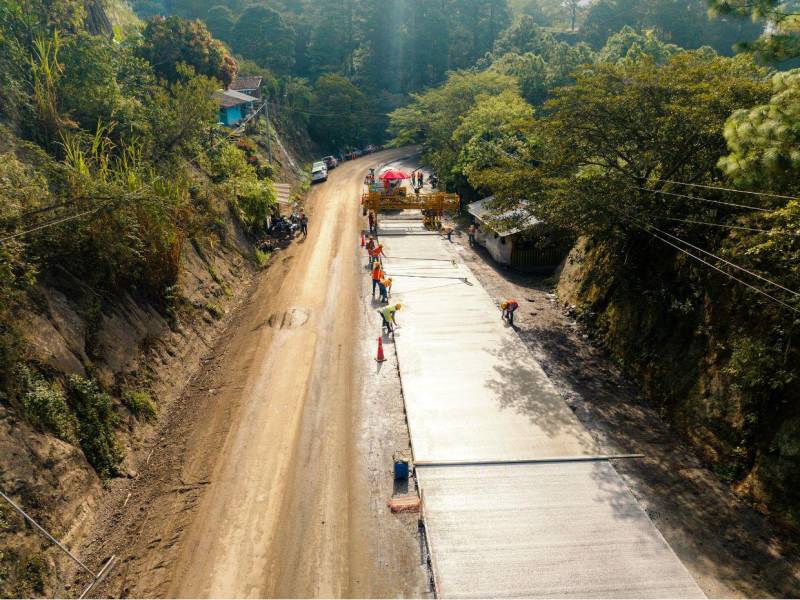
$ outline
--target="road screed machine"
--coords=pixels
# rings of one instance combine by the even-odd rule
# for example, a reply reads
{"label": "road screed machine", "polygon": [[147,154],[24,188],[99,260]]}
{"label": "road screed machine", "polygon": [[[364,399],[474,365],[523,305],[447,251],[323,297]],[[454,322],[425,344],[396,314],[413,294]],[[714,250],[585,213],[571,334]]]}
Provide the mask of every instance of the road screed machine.
{"label": "road screed machine", "polygon": [[412,188],[410,193],[407,187],[401,185],[402,181],[411,177],[400,171],[391,170],[381,175],[380,180],[376,182],[373,175],[368,176],[365,182],[366,190],[362,195],[361,201],[363,215],[367,215],[369,211],[373,212],[375,220],[375,228],[378,224],[379,214],[383,212],[405,210],[418,210],[422,213],[424,226],[430,230],[440,230],[442,217],[445,211],[457,212],[459,208],[459,195],[434,190],[425,193],[421,188]]}

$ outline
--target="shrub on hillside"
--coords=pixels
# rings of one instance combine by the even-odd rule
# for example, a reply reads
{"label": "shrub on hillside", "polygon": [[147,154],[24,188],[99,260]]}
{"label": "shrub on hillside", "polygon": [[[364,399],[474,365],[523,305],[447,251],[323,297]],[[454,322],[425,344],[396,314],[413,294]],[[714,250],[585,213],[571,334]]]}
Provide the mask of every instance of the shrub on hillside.
{"label": "shrub on hillside", "polygon": [[118,422],[111,397],[101,390],[97,382],[78,375],[70,375],[68,379],[69,402],[78,420],[78,436],[80,445],[87,459],[101,477],[108,477],[117,474],[123,454],[116,437],[114,430]]}
{"label": "shrub on hillside", "polygon": [[17,371],[17,377],[23,388],[21,400],[26,419],[34,426],[43,431],[51,433],[60,439],[73,444],[77,443],[77,422],[68,405],[62,388],[57,382],[49,382],[26,367],[20,367]]}

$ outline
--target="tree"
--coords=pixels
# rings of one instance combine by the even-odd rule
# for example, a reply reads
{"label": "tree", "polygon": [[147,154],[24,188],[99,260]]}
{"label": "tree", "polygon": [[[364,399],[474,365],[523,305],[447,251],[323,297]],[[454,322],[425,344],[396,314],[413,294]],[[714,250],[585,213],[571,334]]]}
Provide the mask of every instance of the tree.
{"label": "tree", "polygon": [[241,14],[231,33],[231,43],[234,50],[246,57],[279,74],[288,74],[294,63],[294,30],[286,24],[284,20],[276,10],[264,5],[252,5]]}
{"label": "tree", "polygon": [[367,119],[364,114],[367,110],[367,99],[358,88],[342,76],[333,74],[319,76],[314,85],[310,111],[312,115],[308,127],[313,139],[331,149],[337,149],[356,146],[363,138]]}
{"label": "tree", "polygon": [[756,53],[767,60],[782,61],[800,57],[800,8],[796,1],[774,0],[707,0],[712,13],[719,16],[730,15],[745,17],[750,17],[755,21],[763,22],[770,31],[755,42],[742,44],[742,48]]}
{"label": "tree", "polygon": [[350,77],[353,72],[353,53],[356,47],[355,31],[356,25],[354,21],[356,8],[354,0],[336,0],[316,7],[308,45],[308,53],[312,74],[317,75],[329,72],[337,72]]}
{"label": "tree", "polygon": [[757,25],[733,19],[717,20],[709,18],[704,0],[653,0],[646,2],[635,0],[598,0],[589,7],[585,21],[581,29],[582,38],[594,48],[601,48],[612,34],[627,26],[637,31],[654,30],[660,39],[691,50],[708,44],[720,54],[730,55],[735,40],[758,38],[760,31]]}
{"label": "tree", "polygon": [[800,189],[797,182],[800,174],[800,88],[800,69],[777,73],[772,78],[772,96],[767,103],[748,109],[737,110],[727,121],[724,132],[730,153],[719,160],[719,165],[726,175],[738,184],[787,192],[795,192]]}
{"label": "tree", "polygon": [[581,0],[564,0],[562,4],[566,10],[568,14],[570,23],[570,30],[575,31],[578,14],[581,8],[582,4]]}
{"label": "tree", "polygon": [[222,5],[217,5],[210,8],[205,18],[205,22],[208,28],[213,34],[217,38],[227,42],[231,41],[231,34],[236,20],[233,13],[229,7]]}
{"label": "tree", "polygon": [[226,87],[232,82],[236,74],[236,64],[219,41],[213,39],[207,28],[200,21],[189,21],[176,16],[164,17],[156,17],[147,24],[143,33],[143,40],[140,50],[141,55],[152,64],[157,75],[173,83],[181,77],[181,64],[191,67],[195,73],[219,79]]}
{"label": "tree", "polygon": [[501,33],[494,45],[493,54],[498,57],[508,53],[522,54],[529,52],[539,55],[544,55],[553,46],[558,43],[551,34],[544,29],[531,17],[525,15],[516,19],[514,23]]}
{"label": "tree", "polygon": [[614,64],[626,61],[636,60],[643,56],[647,56],[657,64],[661,64],[673,55],[682,50],[673,44],[666,44],[660,41],[653,31],[648,31],[641,35],[626,25],[617,33],[609,37],[605,45],[597,55],[597,61]]}
{"label": "tree", "polygon": [[217,107],[211,97],[216,87],[214,80],[201,76],[190,77],[187,82],[177,81],[166,89],[159,86],[148,100],[145,108],[148,127],[149,154],[159,162],[173,155],[189,154],[197,150],[195,146],[203,133],[216,121]]}
{"label": "tree", "polygon": [[707,216],[708,205],[669,202],[662,196],[636,189],[642,187],[665,189],[665,180],[692,182],[714,181],[716,163],[725,148],[722,127],[730,112],[743,104],[751,104],[766,96],[767,89],[763,79],[764,71],[745,58],[709,57],[706,53],[694,51],[676,54],[661,67],[649,60],[613,65],[597,65],[578,76],[574,86],[560,89],[546,107],[552,116],[544,123],[551,158],[547,165],[549,176],[559,181],[549,207],[553,219],[576,228],[637,229],[627,218],[648,222],[657,215],[670,217]]}
{"label": "tree", "polygon": [[501,196],[503,201],[526,199],[542,188],[541,179],[529,165],[539,161],[540,147],[533,108],[515,91],[507,90],[495,95],[478,97],[476,103],[465,115],[453,134],[453,140],[461,146],[457,167],[476,190]]}
{"label": "tree", "polygon": [[451,186],[465,185],[466,181],[458,170],[454,171],[460,150],[458,142],[452,137],[462,118],[475,104],[479,97],[494,96],[506,91],[519,91],[515,78],[493,71],[473,72],[452,72],[442,86],[412,96],[413,100],[408,106],[396,110],[390,114],[390,130],[397,146],[412,143],[422,143],[425,161],[432,166],[445,184]]}
{"label": "tree", "polygon": [[121,97],[117,79],[117,55],[127,52],[115,47],[111,41],[104,37],[79,34],[68,39],[59,54],[63,76],[59,80],[56,91],[62,111],[73,119],[84,129],[94,129],[98,122],[108,123],[113,120],[121,101]]}
{"label": "tree", "polygon": [[552,35],[541,28],[531,18],[521,17],[496,40],[493,54],[478,64],[482,66],[489,60],[491,69],[517,78],[524,98],[534,105],[542,104],[554,88],[571,83],[572,73],[581,65],[594,62],[594,57],[590,47],[584,43],[573,45],[557,41]]}

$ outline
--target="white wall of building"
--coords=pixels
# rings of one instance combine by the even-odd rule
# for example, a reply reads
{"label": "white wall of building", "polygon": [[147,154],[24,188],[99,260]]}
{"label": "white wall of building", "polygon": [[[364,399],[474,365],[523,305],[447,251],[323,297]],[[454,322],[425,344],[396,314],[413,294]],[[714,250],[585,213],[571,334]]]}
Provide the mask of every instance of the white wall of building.
{"label": "white wall of building", "polygon": [[476,233],[476,241],[487,249],[494,260],[501,264],[509,265],[511,262],[511,256],[513,243],[510,237],[503,238],[492,232],[479,227]]}

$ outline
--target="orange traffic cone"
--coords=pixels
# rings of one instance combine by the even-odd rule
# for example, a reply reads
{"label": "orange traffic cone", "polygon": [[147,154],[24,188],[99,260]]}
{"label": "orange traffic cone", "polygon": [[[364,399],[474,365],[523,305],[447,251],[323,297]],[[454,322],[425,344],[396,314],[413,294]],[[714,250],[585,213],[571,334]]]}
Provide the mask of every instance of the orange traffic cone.
{"label": "orange traffic cone", "polygon": [[378,345],[376,361],[379,362],[385,362],[386,360],[384,354],[382,342],[382,337],[378,337]]}
{"label": "orange traffic cone", "polygon": [[362,248],[365,247],[365,237],[363,232],[361,232],[360,239],[360,245]]}

